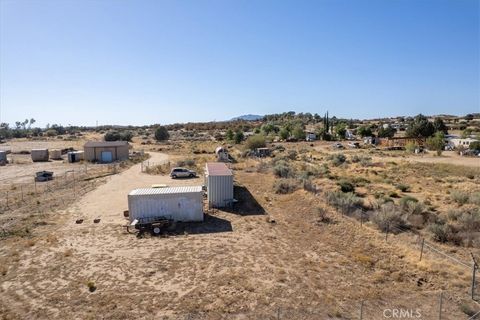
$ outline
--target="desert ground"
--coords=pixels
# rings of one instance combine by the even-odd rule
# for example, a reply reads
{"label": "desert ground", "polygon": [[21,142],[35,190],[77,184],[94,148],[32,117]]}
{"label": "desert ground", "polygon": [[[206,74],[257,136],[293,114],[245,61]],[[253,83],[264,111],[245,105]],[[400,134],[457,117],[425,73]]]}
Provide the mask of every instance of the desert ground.
{"label": "desert ground", "polygon": [[[439,186],[447,185],[466,190],[479,190],[480,183],[475,160],[462,163],[466,169],[454,167],[455,175],[440,165],[445,175],[435,180],[427,176],[425,185],[419,186],[417,180],[428,171],[421,163],[411,166],[410,162],[425,162],[432,167],[428,157],[400,157],[389,154],[371,154],[374,164],[365,168],[356,163],[330,168],[330,177],[319,177],[315,182],[320,188],[319,194],[300,189],[288,194],[273,193],[272,187],[278,179],[265,167],[269,160],[247,159],[233,164],[238,205],[234,210],[206,210],[205,221],[201,223],[183,224],[174,232],[161,237],[137,236],[126,232],[123,211],[127,209],[127,195],[132,189],[156,184],[179,185],[202,185],[201,168],[204,162],[214,160],[211,152],[202,153],[193,151],[212,148],[211,144],[185,144],[148,147],[151,163],[159,163],[187,156],[196,158],[200,178],[171,180],[166,174],[153,175],[141,172],[142,164],[135,164],[117,174],[101,178],[94,188],[70,202],[41,215],[41,220],[25,234],[0,239],[0,314],[3,319],[345,319],[358,319],[363,301],[363,319],[384,319],[390,310],[401,309],[421,313],[421,319],[438,319],[439,297],[443,291],[442,319],[467,319],[466,310],[480,310],[480,306],[468,298],[471,270],[430,252],[419,261],[418,239],[423,232],[385,235],[369,223],[364,224],[327,206],[322,192],[337,188],[333,179],[347,174],[368,177],[369,182],[357,187],[357,193],[365,195],[365,201],[370,201],[372,189],[387,195],[396,178],[411,186],[409,194],[429,202],[441,215],[444,206],[454,206],[447,195],[439,192]],[[286,149],[295,148],[301,154],[305,154],[310,165],[330,165],[329,155],[337,153],[324,144],[293,144]],[[478,248],[454,247],[447,244],[435,245],[461,261],[468,261],[470,251],[478,255]],[[321,221],[316,208],[324,208],[328,219]],[[39,218],[23,211],[26,221]],[[359,151],[346,150],[347,158]],[[9,212],[2,214],[6,220],[12,216]],[[294,160],[295,165],[302,166],[302,160]],[[470,169],[475,171],[472,179],[462,175],[470,176]],[[76,219],[85,219],[82,224],[75,224]]]}

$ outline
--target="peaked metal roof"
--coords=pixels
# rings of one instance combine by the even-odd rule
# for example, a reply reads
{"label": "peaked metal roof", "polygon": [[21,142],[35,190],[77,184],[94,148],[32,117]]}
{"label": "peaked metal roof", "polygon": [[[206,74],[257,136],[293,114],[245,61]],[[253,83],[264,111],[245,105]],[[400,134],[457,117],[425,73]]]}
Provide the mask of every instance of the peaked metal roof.
{"label": "peaked metal roof", "polygon": [[179,186],[177,187],[155,188],[145,188],[135,189],[130,192],[129,195],[148,195],[169,194],[176,194],[193,193],[197,193],[202,192],[202,186]]}
{"label": "peaked metal roof", "polygon": [[84,147],[110,147],[127,146],[129,145],[127,141],[89,141],[84,144]]}

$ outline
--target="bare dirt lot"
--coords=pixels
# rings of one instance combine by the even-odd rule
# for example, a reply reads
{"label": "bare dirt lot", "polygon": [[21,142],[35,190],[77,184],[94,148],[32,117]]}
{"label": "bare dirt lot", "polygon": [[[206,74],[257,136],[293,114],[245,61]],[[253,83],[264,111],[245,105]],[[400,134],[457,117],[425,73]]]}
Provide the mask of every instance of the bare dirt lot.
{"label": "bare dirt lot", "polygon": [[[231,319],[355,319],[359,314],[360,302],[364,301],[364,319],[385,319],[385,310],[406,309],[420,312],[423,319],[438,319],[439,292],[444,291],[443,319],[466,319],[463,309],[468,302],[469,271],[429,256],[418,262],[418,253],[408,241],[400,241],[403,235],[392,235],[388,242],[377,232],[329,210],[329,223],[320,222],[314,208],[325,205],[323,198],[301,190],[285,195],[272,194],[271,187],[275,180],[273,175],[250,170],[247,163],[234,166],[236,183],[243,190],[238,209],[234,212],[218,211],[207,213],[204,223],[185,225],[179,235],[139,238],[125,232],[122,212],[127,208],[127,194],[131,189],[161,183],[169,185],[201,185],[204,179],[171,180],[168,176],[141,174],[139,164],[121,173],[107,178],[107,182],[78,200],[70,207],[46,218],[49,223],[37,227],[29,237],[0,239],[0,313],[4,319],[35,319],[57,318],[66,319],[128,319],[133,318],[156,319]],[[166,160],[167,155],[152,152],[151,162]],[[76,218],[84,218],[84,224],[75,224]],[[94,218],[101,218],[101,223],[93,224]]]}

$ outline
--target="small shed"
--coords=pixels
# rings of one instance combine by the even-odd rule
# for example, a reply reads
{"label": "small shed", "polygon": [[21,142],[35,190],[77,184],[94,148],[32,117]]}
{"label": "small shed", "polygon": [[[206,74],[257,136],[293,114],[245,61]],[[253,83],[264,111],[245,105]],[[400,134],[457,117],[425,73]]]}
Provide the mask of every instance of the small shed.
{"label": "small shed", "polygon": [[50,150],[50,159],[55,160],[61,160],[62,158],[62,153],[60,149],[52,149],[54,150]]}
{"label": "small shed", "polygon": [[72,151],[67,153],[68,162],[71,163],[78,162],[82,160],[84,160],[84,152],[82,151]]}
{"label": "small shed", "polygon": [[225,163],[215,162],[217,163],[207,163],[205,171],[205,185],[207,189],[207,196],[209,207],[232,207],[234,199],[233,190],[233,172],[229,169]]}
{"label": "small shed", "polygon": [[0,165],[5,165],[7,162],[7,152],[2,150],[0,150]]}
{"label": "small shed", "polygon": [[31,152],[31,157],[33,162],[49,161],[49,150],[47,149],[32,149]]}
{"label": "small shed", "polygon": [[120,160],[127,160],[129,157],[129,146],[128,142],[124,141],[90,141],[84,144],[84,159],[88,161],[106,163],[108,163]]}
{"label": "small shed", "polygon": [[222,162],[228,162],[229,160],[229,156],[228,151],[225,147],[221,146],[220,146],[216,148],[215,152],[217,157],[217,161]]}
{"label": "small shed", "polygon": [[136,219],[151,219],[163,217],[177,221],[186,222],[203,221],[204,216],[203,211],[203,193],[202,186],[181,186],[179,187],[151,188],[145,188],[132,190],[128,195],[128,205],[130,222]]}

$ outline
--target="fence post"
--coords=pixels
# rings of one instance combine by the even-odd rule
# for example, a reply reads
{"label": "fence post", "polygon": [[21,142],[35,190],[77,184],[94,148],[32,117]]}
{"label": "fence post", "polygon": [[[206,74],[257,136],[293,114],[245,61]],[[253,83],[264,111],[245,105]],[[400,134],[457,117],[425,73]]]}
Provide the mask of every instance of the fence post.
{"label": "fence post", "polygon": [[385,241],[387,241],[389,230],[389,225],[387,222],[387,225],[385,237]]}
{"label": "fence post", "polygon": [[8,191],[6,191],[6,205],[7,209],[9,206],[8,195]]}
{"label": "fence post", "polygon": [[420,259],[419,258],[420,262],[422,260],[423,252],[424,248],[425,238],[422,238],[421,246]]}
{"label": "fence post", "polygon": [[439,310],[439,318],[437,319],[441,320],[442,318],[442,312],[443,296],[443,290],[440,294]]}
{"label": "fence post", "polygon": [[471,292],[471,296],[473,300],[475,297],[475,293],[476,275],[476,265],[474,261],[472,268],[472,277]]}
{"label": "fence post", "polygon": [[363,312],[364,302],[362,299],[360,307],[360,320],[363,320]]}
{"label": "fence post", "polygon": [[21,197],[22,203],[24,201],[23,186],[22,184],[20,188],[21,188]]}
{"label": "fence post", "polygon": [[34,177],[34,186],[35,194],[37,194],[37,187],[36,180]]}

